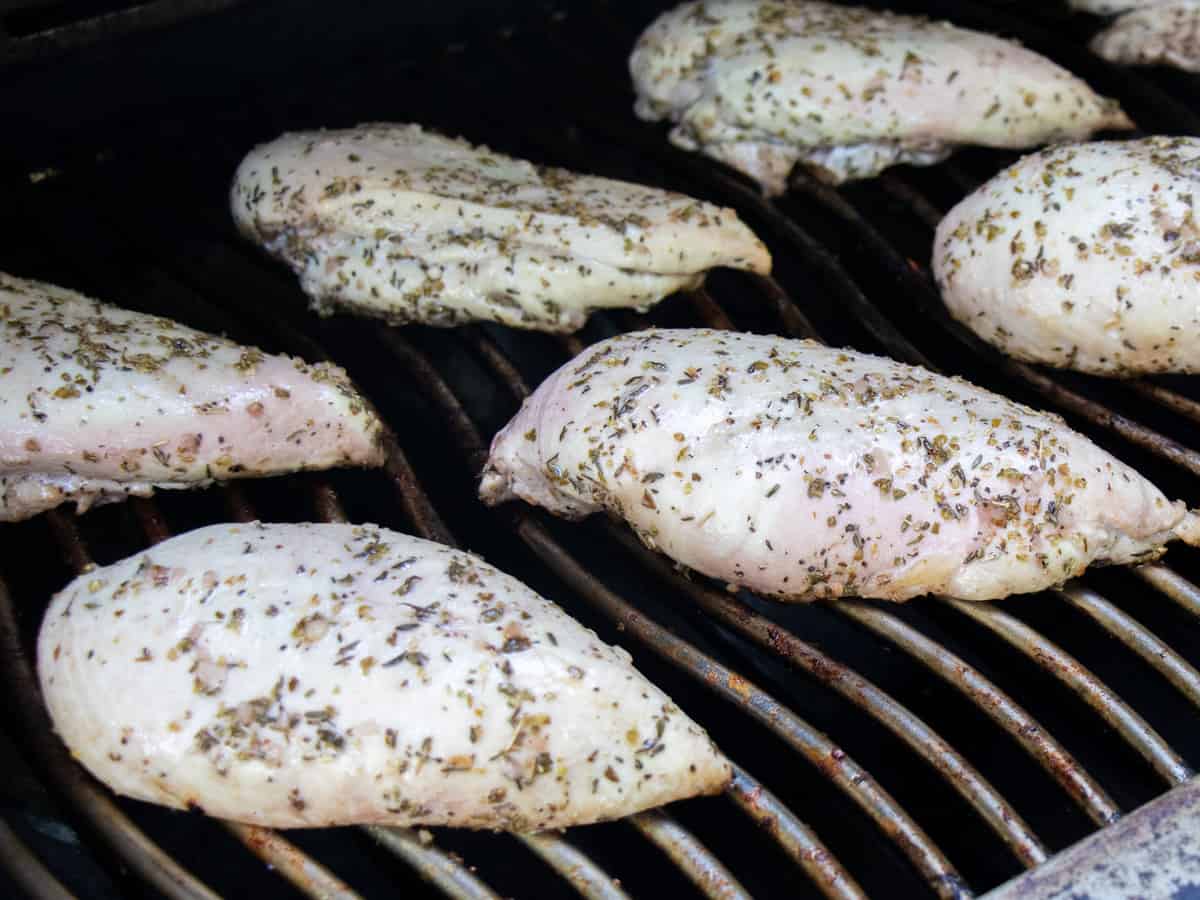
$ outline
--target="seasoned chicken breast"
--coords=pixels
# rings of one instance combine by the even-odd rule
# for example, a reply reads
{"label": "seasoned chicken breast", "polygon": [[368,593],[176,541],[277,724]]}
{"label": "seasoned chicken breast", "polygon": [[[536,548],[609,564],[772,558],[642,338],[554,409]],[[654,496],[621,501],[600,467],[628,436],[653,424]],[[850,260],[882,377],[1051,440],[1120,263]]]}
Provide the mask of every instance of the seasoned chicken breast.
{"label": "seasoned chicken breast", "polygon": [[594,346],[549,377],[494,440],[481,485],[481,498],[492,504],[518,497],[573,519],[605,509],[627,520],[647,545],[702,573],[787,601],[850,595],[901,601],[931,591],[969,600],[989,600],[1050,587],[1080,573],[1092,562],[1135,562],[1155,558],[1172,537],[1200,540],[1198,521],[1179,503],[1170,503],[1151,483],[1048,413],[1040,413],[963,382],[877,357],[803,341],[705,330],[652,330],[619,336]]}
{"label": "seasoned chicken breast", "polygon": [[1084,138],[1101,129],[1132,126],[1115,102],[1097,96],[1083,82],[1041,56],[999,38],[917,18],[806,0],[705,0],[683,4],[659,17],[640,37],[630,61],[640,118],[673,122],[671,141],[682,148],[700,151],[756,178],[768,194],[783,194],[790,171],[798,163],[833,182],[870,177],[896,163],[934,164],[961,144],[1021,148],[1069,138]]}
{"label": "seasoned chicken breast", "polygon": [[1200,139],[1156,137],[1135,141],[1065,145],[1028,156],[990,180],[950,211],[937,229],[932,267],[950,312],[988,342],[1021,359],[1103,375],[1121,376],[1167,372],[1200,372],[1200,234],[1193,216],[1200,207]]}
{"label": "seasoned chicken breast", "polygon": [[1068,5],[1075,9],[1093,13],[1100,15],[1105,15],[1122,12],[1132,9],[1149,7],[1163,2],[1163,0],[1068,0]]}
{"label": "seasoned chicken breast", "polygon": [[217,481],[347,465],[382,465],[381,423],[339,367],[273,355],[154,316],[119,309],[66,289],[0,274],[0,521],[19,521],[72,500],[81,513],[94,504],[151,494],[154,489],[202,487]]}
{"label": "seasoned chicken breast", "polygon": [[765,273],[771,269],[768,251],[732,211],[664,190],[542,167],[407,125],[375,124],[347,130],[289,133],[252,151],[239,166],[232,189],[233,212],[241,232],[293,267],[318,312],[340,307],[393,322],[451,326],[473,321],[493,321],[516,327],[558,332],[578,330],[593,310],[612,307],[645,307],[680,289],[697,286],[711,267],[727,266]]}
{"label": "seasoned chicken breast", "polygon": [[1114,63],[1133,65],[1167,65],[1192,72],[1200,72],[1200,0],[1175,0],[1175,2],[1161,2],[1122,15],[1106,29],[1092,38],[1091,49],[1099,56]]}
{"label": "seasoned chicken breast", "polygon": [[597,822],[697,794],[721,791],[732,770],[700,728],[632,667],[628,653],[606,645],[552,603],[472,555],[371,525],[215,525],[166,541],[136,556],[80,576],[52,600],[39,635],[38,668],[43,694],[57,730],[78,761],[120,794],[177,808],[200,808],[213,816],[275,827],[327,826],[360,823],[445,825],[526,831]]}

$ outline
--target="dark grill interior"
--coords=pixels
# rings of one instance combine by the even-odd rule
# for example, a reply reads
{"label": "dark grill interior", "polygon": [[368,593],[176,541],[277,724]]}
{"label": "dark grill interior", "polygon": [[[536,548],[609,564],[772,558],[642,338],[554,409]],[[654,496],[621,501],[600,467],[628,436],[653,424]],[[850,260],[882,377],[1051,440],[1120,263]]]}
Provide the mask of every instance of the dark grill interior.
{"label": "dark grill interior", "polygon": [[[388,470],[289,477],[99,508],[78,519],[62,511],[1,529],[0,633],[5,705],[0,754],[5,764],[0,859],[37,896],[56,897],[55,882],[81,897],[383,895],[559,897],[776,895],[966,896],[988,890],[1188,778],[1199,757],[1200,552],[1176,546],[1162,563],[1139,570],[1098,569],[1068,589],[979,607],[928,598],[901,607],[859,602],[786,607],[681,576],[611,523],[565,524],[521,507],[488,512],[473,496],[483,447],[516,409],[522,393],[588,343],[636,326],[698,324],[807,336],[932,366],[1058,412],[1176,496],[1198,505],[1200,394],[1192,377],[1121,383],[1032,369],[1002,359],[949,323],[927,273],[933,227],[943,211],[1016,155],[971,149],[930,170],[899,168],[880,179],[835,190],[802,179],[788,198],[768,203],[742,177],[669,147],[661,130],[635,121],[625,61],[636,35],[657,10],[613,1],[570,6],[268,3],[197,16],[224,3],[157,3],[159,19],[181,20],[161,30],[127,29],[49,62],[14,64],[4,72],[0,270],[70,286],[114,303],[162,314],[266,348],[339,360],[378,406],[396,435]],[[90,560],[108,564],[172,533],[236,517],[290,521],[344,516],[461,544],[482,553],[633,654],[640,669],[675,698],[743,769],[727,797],[691,801],[638,819],[533,839],[437,830],[430,848],[411,832],[348,829],[274,834],[115,799],[70,763],[48,727],[29,679],[33,641],[47,598]],[[773,280],[717,271],[704,290],[671,298],[648,314],[600,314],[574,339],[481,327],[444,331],[311,316],[291,275],[235,236],[226,205],[235,164],[252,145],[290,129],[413,120],[528,159],[673,188],[733,206],[769,244],[777,266]],[[1118,71],[1092,58],[1083,46],[1096,21],[1043,4],[963,1],[889,4],[1020,38],[1118,99],[1147,132],[1200,133],[1195,78],[1162,71]]]}

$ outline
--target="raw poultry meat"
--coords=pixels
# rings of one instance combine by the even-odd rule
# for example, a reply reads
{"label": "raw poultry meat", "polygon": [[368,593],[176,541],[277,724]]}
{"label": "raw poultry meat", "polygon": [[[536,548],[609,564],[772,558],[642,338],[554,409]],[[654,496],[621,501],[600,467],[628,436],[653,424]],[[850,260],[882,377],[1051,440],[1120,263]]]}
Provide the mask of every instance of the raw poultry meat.
{"label": "raw poultry meat", "polygon": [[640,118],[673,122],[671,141],[682,148],[700,151],[756,178],[768,194],[784,193],[790,171],[798,163],[833,182],[870,177],[895,163],[932,164],[945,158],[960,144],[1023,148],[1060,140],[1084,138],[1099,130],[1132,127],[1116,103],[1096,95],[1085,83],[1038,54],[996,37],[914,17],[807,0],[706,0],[686,3],[660,16],[641,36],[630,60]]}
{"label": "raw poultry meat", "polygon": [[1200,139],[1156,137],[1135,141],[1063,145],[1024,158],[987,182],[950,211],[937,229],[932,266],[950,313],[986,340],[1017,358],[1096,374],[1120,376],[1167,372],[1200,373],[1200,236],[1195,217],[1200,199]]}
{"label": "raw poultry meat", "polygon": [[487,504],[519,498],[571,519],[606,510],[626,520],[647,545],[700,572],[787,601],[849,595],[897,601],[932,592],[982,601],[1047,588],[1077,575],[1094,562],[1131,563],[1156,558],[1171,538],[1200,541],[1198,519],[1130,468],[1049,414],[1038,412],[969,384],[881,358],[797,340],[704,330],[652,330],[622,335],[594,346],[547,378],[494,440],[479,492]]}
{"label": "raw poultry meat", "polygon": [[399,324],[413,322],[444,327],[485,320],[520,328],[560,332],[579,329],[593,310],[614,307],[647,307],[675,291],[699,285],[710,267],[725,266],[766,273],[772,263],[765,247],[732,211],[678,193],[535,165],[409,125],[370,124],[347,130],[290,133],[254,149],[240,165],[232,189],[233,213],[241,232],[292,266],[316,310],[328,313],[339,307]]}
{"label": "raw poultry meat", "polygon": [[217,481],[347,465],[370,466],[382,464],[381,423],[339,367],[271,354],[158,317],[119,309],[61,287],[0,275],[0,521],[19,521],[72,500],[80,513],[93,504],[152,494],[153,489],[203,487]]}
{"label": "raw poultry meat", "polygon": [[205,527],[78,578],[54,598],[45,616],[38,643],[39,680],[56,729],[77,759],[118,793],[172,807],[200,809],[214,816],[280,828],[368,823],[441,825],[531,831],[611,819],[681,798],[720,791],[731,778],[731,767],[700,728],[632,667],[628,653],[604,643],[554,605],[471,554],[373,526],[254,523]]}
{"label": "raw poultry meat", "polygon": [[1099,56],[1114,63],[1132,65],[1167,65],[1191,72],[1200,72],[1200,0],[1174,0],[1174,2],[1160,2],[1124,14],[1092,39],[1091,48]]}

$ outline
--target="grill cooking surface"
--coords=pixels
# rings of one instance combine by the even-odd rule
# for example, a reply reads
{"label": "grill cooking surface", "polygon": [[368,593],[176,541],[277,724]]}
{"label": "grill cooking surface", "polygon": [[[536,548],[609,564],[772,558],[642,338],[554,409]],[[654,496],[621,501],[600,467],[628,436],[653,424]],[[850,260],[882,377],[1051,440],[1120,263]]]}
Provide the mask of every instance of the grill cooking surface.
{"label": "grill cooking surface", "polygon": [[[1052,409],[1193,506],[1200,504],[1200,392],[1191,378],[1119,383],[1035,369],[1004,360],[949,323],[927,273],[933,229],[942,212],[1015,156],[971,149],[932,169],[901,169],[837,191],[803,179],[787,198],[768,203],[741,177],[668,146],[662,129],[635,121],[625,61],[637,33],[655,13],[639,4],[594,3],[513,13],[500,28],[494,8],[459,28],[406,26],[401,5],[359,14],[279,4],[196,19],[156,34],[126,37],[39,69],[10,69],[3,92],[11,130],[0,153],[5,189],[0,270],[57,283],[275,350],[338,360],[379,408],[394,432],[387,470],[296,476],[102,507],[79,519],[63,511],[4,528],[0,566],[0,651],[7,712],[0,735],[6,778],[0,858],[40,896],[130,896],[367,895],[484,897],[767,896],[785,888],[798,896],[966,896],[988,890],[1189,778],[1199,758],[1200,553],[1175,546],[1162,563],[1139,570],[1099,569],[1063,590],[981,606],[925,598],[902,607],[852,601],[789,608],[681,575],[612,523],[565,524],[518,505],[490,512],[474,499],[483,450],[529,388],[589,342],[644,325],[705,325],[819,338],[954,373],[1033,405]],[[501,566],[634,655],[635,663],[711,733],[740,769],[730,792],[621,822],[532,838],[438,830],[348,829],[277,834],[116,799],[73,765],[51,733],[33,686],[31,648],[48,596],[88,563],[111,563],[173,533],[225,519],[313,520],[345,517],[464,545]],[[577,337],[559,338],[484,326],[445,331],[310,315],[293,277],[235,236],[227,208],[228,179],[245,151],[283,131],[372,120],[416,121],[531,160],[676,189],[731,206],[768,242],[777,266],[773,280],[719,270],[702,290],[673,297],[648,314],[598,314]],[[1019,38],[1117,98],[1147,132],[1200,133],[1195,79],[1175,73],[1113,70],[1082,50],[1094,20],[1009,2],[892,3]]]}

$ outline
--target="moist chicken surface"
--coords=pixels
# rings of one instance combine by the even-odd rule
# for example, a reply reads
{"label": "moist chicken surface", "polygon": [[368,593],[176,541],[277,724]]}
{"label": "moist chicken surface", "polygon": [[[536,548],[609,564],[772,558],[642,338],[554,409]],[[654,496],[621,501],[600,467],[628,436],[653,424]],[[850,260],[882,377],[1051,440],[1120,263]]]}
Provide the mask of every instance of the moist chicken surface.
{"label": "moist chicken surface", "polygon": [[596,822],[726,786],[732,771],[704,732],[631,666],[628,654],[603,642],[553,604],[472,555],[374,526],[253,524],[205,527],[78,578],[54,598],[45,616],[37,645],[40,682],[56,729],[77,759],[118,793],[176,808],[199,808],[213,816],[279,828],[367,823],[444,825],[525,831]]}
{"label": "moist chicken surface", "polygon": [[1163,0],[1068,0],[1068,5],[1075,9],[1102,15],[1117,13],[1133,9],[1144,8],[1163,3]]}
{"label": "moist chicken surface", "polygon": [[339,367],[273,355],[154,316],[123,310],[63,288],[0,274],[0,516],[0,521],[18,521],[72,500],[81,513],[93,504],[152,494],[154,489],[200,487],[222,480],[347,465],[381,465],[380,423]]}
{"label": "moist chicken surface", "polygon": [[787,601],[846,595],[898,600],[935,592],[970,600],[986,600],[1046,588],[1079,574],[1092,562],[1135,562],[1156,558],[1171,538],[1200,539],[1196,518],[1180,503],[1170,503],[1154,485],[1051,415],[1035,411],[966,383],[885,359],[797,340],[702,330],[654,330],[621,335],[590,348],[549,377],[494,440],[479,492],[488,504],[518,498],[574,519],[605,509],[626,520],[647,545],[700,572]]}
{"label": "moist chicken surface", "polygon": [[1191,72],[1200,72],[1200,0],[1175,0],[1175,2],[1162,2],[1126,13],[1092,39],[1091,48],[1097,55],[1114,63],[1130,65],[1167,65]]}
{"label": "moist chicken surface", "polygon": [[684,4],[660,16],[641,36],[630,60],[640,118],[673,122],[671,142],[686,149],[698,150],[754,177],[770,195],[784,192],[789,174],[797,162],[833,182],[869,177],[896,163],[932,164],[946,157],[959,144],[1021,148],[1132,125],[1114,102],[1097,96],[1080,80],[1048,60],[1013,43],[992,36],[918,18],[806,0],[709,0]]}
{"label": "moist chicken surface", "polygon": [[1016,358],[1098,374],[1123,376],[1167,372],[1200,373],[1200,234],[1195,219],[1200,193],[1200,139],[1155,137],[1136,141],[1064,145],[1026,157],[990,180],[950,211],[937,230],[933,254],[933,270],[951,313],[983,338]]}
{"label": "moist chicken surface", "polygon": [[593,310],[614,307],[645,307],[678,290],[699,285],[710,267],[727,266],[765,273],[771,269],[768,251],[732,211],[673,192],[535,165],[409,125],[372,124],[346,130],[290,133],[256,148],[241,162],[232,189],[233,214],[242,233],[291,266],[318,311],[329,312],[338,307],[393,322],[450,326],[480,320],[554,332],[577,330]]}

